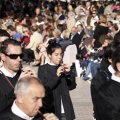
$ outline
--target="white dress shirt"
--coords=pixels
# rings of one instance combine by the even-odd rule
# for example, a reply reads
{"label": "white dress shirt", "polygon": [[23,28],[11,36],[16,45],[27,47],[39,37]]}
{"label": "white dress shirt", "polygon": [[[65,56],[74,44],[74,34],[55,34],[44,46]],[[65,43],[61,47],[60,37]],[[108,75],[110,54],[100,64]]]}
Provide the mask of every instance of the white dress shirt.
{"label": "white dress shirt", "polygon": [[15,102],[17,101],[14,101],[12,106],[11,109],[12,112],[19,117],[26,120],[31,120],[35,117],[30,117],[24,113],[24,112],[19,109]]}
{"label": "white dress shirt", "polygon": [[5,76],[13,78],[17,73],[12,74],[8,71],[6,70],[4,66],[3,65],[0,69],[5,75]]}

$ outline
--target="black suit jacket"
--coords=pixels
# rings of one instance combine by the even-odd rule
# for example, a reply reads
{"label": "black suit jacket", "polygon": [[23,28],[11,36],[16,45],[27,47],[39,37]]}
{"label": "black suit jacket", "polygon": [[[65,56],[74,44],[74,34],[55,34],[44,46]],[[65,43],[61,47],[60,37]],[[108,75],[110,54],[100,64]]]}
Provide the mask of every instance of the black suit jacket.
{"label": "black suit jacket", "polygon": [[73,38],[72,41],[72,43],[76,45],[78,51],[79,47],[79,46],[83,37],[85,34],[84,30],[82,30],[82,32],[80,34],[76,33]]}
{"label": "black suit jacket", "polygon": [[[1,114],[0,115],[0,120],[26,120],[24,119],[19,117],[13,113],[12,112],[10,108],[7,110],[7,111]],[[35,120],[43,120],[43,117],[39,114],[37,115],[32,119]]]}
{"label": "black suit jacket", "polygon": [[[14,90],[13,89],[2,74],[0,72],[0,114],[6,111],[7,109],[11,108],[11,106],[13,102],[15,99]],[[17,82],[19,77],[21,73],[21,70],[19,70],[15,76],[13,78],[7,77],[11,82],[14,87],[16,83]]]}

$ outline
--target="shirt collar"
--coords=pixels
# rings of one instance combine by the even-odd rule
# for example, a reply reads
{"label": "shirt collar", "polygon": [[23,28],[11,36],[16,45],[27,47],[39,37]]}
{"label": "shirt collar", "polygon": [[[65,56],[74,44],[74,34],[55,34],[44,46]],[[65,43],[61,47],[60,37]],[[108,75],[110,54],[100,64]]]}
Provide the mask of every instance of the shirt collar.
{"label": "shirt collar", "polygon": [[82,31],[78,31],[79,36],[81,32]]}
{"label": "shirt collar", "polygon": [[115,81],[120,83],[120,77],[118,77],[114,74],[116,73],[112,74],[111,79]]}
{"label": "shirt collar", "polygon": [[35,117],[30,117],[24,113],[24,112],[19,109],[15,102],[16,100],[13,102],[13,104],[11,108],[12,112],[19,117],[26,120],[31,120]]}
{"label": "shirt collar", "polygon": [[115,71],[112,66],[113,65],[109,65],[108,69],[111,74],[114,74],[115,72]]}
{"label": "shirt collar", "polygon": [[5,76],[13,78],[17,73],[14,73],[13,75],[8,71],[6,70],[4,66],[3,65],[0,69],[5,75]]}
{"label": "shirt collar", "polygon": [[49,62],[48,64],[54,66],[59,66],[55,64]]}

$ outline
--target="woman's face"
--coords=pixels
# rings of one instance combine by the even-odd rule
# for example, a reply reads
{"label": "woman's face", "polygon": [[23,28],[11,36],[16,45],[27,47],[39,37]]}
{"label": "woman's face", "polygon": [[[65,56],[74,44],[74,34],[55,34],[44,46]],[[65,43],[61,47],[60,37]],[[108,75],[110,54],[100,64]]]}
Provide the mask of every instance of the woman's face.
{"label": "woman's face", "polygon": [[52,63],[56,65],[60,64],[60,63],[62,59],[62,50],[63,49],[59,48],[57,49],[50,55],[49,56],[51,64]]}
{"label": "woman's face", "polygon": [[106,39],[103,44],[104,47],[107,47],[109,43],[110,42]]}
{"label": "woman's face", "polygon": [[120,62],[116,63],[116,66],[119,73],[120,71]]}

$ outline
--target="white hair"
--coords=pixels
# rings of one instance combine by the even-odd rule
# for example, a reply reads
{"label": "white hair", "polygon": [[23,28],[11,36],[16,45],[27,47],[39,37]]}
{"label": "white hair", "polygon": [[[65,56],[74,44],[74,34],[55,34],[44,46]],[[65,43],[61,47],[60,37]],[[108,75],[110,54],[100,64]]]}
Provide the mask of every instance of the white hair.
{"label": "white hair", "polygon": [[70,34],[70,31],[67,29],[63,31],[62,34],[62,35],[64,39],[68,39]]}
{"label": "white hair", "polygon": [[61,35],[61,31],[58,29],[54,29],[53,34],[54,37],[57,37],[55,36],[59,37]]}
{"label": "white hair", "polygon": [[22,33],[22,25],[17,25],[16,27],[16,31],[19,33]]}
{"label": "white hair", "polygon": [[75,17],[75,13],[71,11],[69,13],[68,11],[68,16],[73,17]]}
{"label": "white hair", "polygon": [[17,94],[21,92],[22,93],[27,93],[28,91],[29,86],[33,83],[32,82],[36,81],[37,84],[41,84],[42,86],[42,84],[37,78],[33,77],[32,77],[26,76],[28,77],[24,77],[17,81],[16,85],[15,86],[14,93]]}

